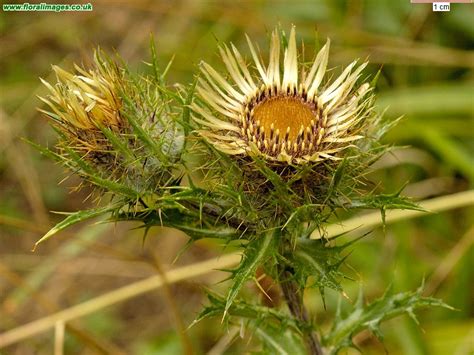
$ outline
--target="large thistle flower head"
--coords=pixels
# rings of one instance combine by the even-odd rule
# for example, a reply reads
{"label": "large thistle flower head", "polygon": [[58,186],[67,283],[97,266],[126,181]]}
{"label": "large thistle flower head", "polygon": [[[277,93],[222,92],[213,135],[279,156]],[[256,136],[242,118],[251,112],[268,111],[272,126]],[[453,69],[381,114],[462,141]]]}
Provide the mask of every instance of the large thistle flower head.
{"label": "large thistle flower head", "polygon": [[274,30],[271,37],[268,65],[264,64],[251,40],[247,37],[249,47],[254,62],[255,70],[249,66],[234,45],[219,47],[220,53],[228,72],[228,76],[221,75],[208,64],[203,62],[201,66],[203,77],[199,79],[197,90],[201,101],[193,104],[193,110],[197,114],[194,118],[203,128],[198,132],[219,150],[231,155],[247,155],[256,153],[270,161],[297,164],[339,159],[343,151],[355,145],[357,141],[364,137],[367,120],[372,110],[371,87],[367,82],[357,86],[357,82],[367,63],[358,65],[356,60],[347,66],[339,76],[333,80],[326,80],[330,44],[329,40],[316,55],[312,64],[308,67],[299,62],[296,40],[295,28],[292,27],[287,46],[282,53],[283,42],[278,30]]}

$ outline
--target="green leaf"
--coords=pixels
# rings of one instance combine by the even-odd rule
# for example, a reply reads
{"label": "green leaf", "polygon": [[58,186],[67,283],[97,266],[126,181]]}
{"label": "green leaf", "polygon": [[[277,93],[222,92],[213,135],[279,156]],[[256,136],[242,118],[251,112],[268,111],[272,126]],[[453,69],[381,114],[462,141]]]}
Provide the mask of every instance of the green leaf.
{"label": "green leaf", "polygon": [[263,324],[259,324],[255,330],[255,334],[260,338],[264,345],[264,349],[263,354],[298,355],[307,355],[307,350],[301,336],[293,331],[286,328],[270,326]]}
{"label": "green leaf", "polygon": [[70,226],[88,219],[96,217],[116,210],[123,204],[117,203],[108,206],[76,212],[71,214],[63,220],[57,224],[51,229],[41,238],[34,244],[33,252],[39,244],[45,241],[57,233],[61,231]]}
{"label": "green leaf", "polygon": [[[190,122],[191,112],[190,106],[193,100],[196,86],[198,81],[196,79],[191,86],[186,94],[186,96],[183,107],[182,112],[182,118],[181,122],[180,122],[184,130],[184,134],[187,138],[192,130],[192,126]],[[185,147],[187,143],[187,140],[185,140]],[[184,152],[185,148],[183,148]]]}
{"label": "green leaf", "polygon": [[266,179],[271,182],[275,189],[275,192],[282,197],[292,194],[292,192],[287,183],[284,179],[270,167],[266,161],[262,159],[259,155],[255,154],[252,157],[263,176],[264,175]]}
{"label": "green leaf", "polygon": [[[234,301],[228,310],[228,315],[231,317],[237,317],[255,321],[260,324],[260,323],[271,324],[275,326],[280,326],[286,329],[292,329],[292,331],[299,333],[304,326],[303,324],[298,323],[298,321],[286,313],[281,312],[276,309],[249,303],[239,299]],[[226,305],[226,299],[218,294],[208,291],[207,293],[208,299],[210,304],[204,308],[193,323],[194,324],[206,318],[211,317],[218,316],[223,313]]]}
{"label": "green leaf", "polygon": [[33,142],[26,138],[22,138],[22,140],[29,144],[39,151],[44,156],[57,162],[63,162],[65,158],[46,147],[44,147],[34,142]]}
{"label": "green leaf", "polygon": [[[254,332],[256,336],[261,339],[264,345],[264,354],[306,354],[306,349],[302,337],[301,329],[305,326],[292,317],[273,308],[253,304],[240,300],[235,300],[229,308],[226,321],[240,324],[242,319],[246,319],[246,328]],[[226,306],[226,299],[212,292],[208,292],[209,305],[205,307],[193,323],[193,325],[205,318],[219,316],[224,310]]]}
{"label": "green leaf", "polygon": [[62,147],[67,153],[67,157],[62,156],[64,164],[73,171],[78,173],[85,177],[92,183],[103,188],[107,191],[110,191],[133,199],[137,198],[138,194],[137,192],[123,184],[102,177],[100,172],[98,171],[84,160],[79,154],[72,149],[66,146]]}
{"label": "green leaf", "polygon": [[40,151],[40,153],[49,158],[63,164],[74,172],[86,177],[89,181],[97,186],[104,188],[106,191],[110,191],[127,197],[133,199],[137,199],[138,193],[132,189],[124,185],[114,181],[102,178],[99,171],[97,171],[83,160],[81,156],[72,149],[66,146],[63,147],[67,154],[68,155],[61,155],[54,152],[33,142],[24,140]]}
{"label": "green leaf", "polygon": [[386,210],[391,209],[400,209],[415,210],[419,211],[428,212],[426,210],[406,197],[400,196],[401,192],[405,186],[404,186],[397,192],[390,194],[370,195],[364,198],[360,199],[354,199],[349,203],[351,204],[344,206],[348,208],[367,209],[380,209],[383,226],[385,231],[385,224]]}
{"label": "green leaf", "polygon": [[233,283],[229,290],[226,300],[226,305],[224,311],[224,318],[243,285],[248,280],[254,277],[257,267],[264,263],[265,260],[277,249],[281,231],[280,229],[276,229],[268,232],[263,236],[257,237],[249,242],[246,246],[243,254],[241,263],[236,269],[232,271],[232,277]]}
{"label": "green leaf", "polygon": [[162,84],[162,80],[163,78],[159,71],[158,58],[156,49],[155,40],[153,34],[150,34],[150,48],[153,72],[156,82]]}
{"label": "green leaf", "polygon": [[328,188],[327,195],[324,202],[325,203],[330,199],[337,190],[346,170],[347,164],[347,159],[344,159],[337,167],[334,173],[329,186]]}
{"label": "green leaf", "polygon": [[190,327],[194,325],[204,319],[211,317],[216,317],[220,315],[224,311],[225,305],[225,299],[222,297],[210,291],[207,291],[207,296],[210,304],[204,307],[190,326]]}
{"label": "green leaf", "polygon": [[372,87],[376,87],[378,80],[382,71],[382,67],[381,66],[372,80],[371,79],[370,86]]}
{"label": "green leaf", "polygon": [[342,288],[339,281],[340,277],[345,276],[337,269],[345,259],[340,255],[345,246],[341,247],[332,247],[325,245],[325,240],[315,240],[300,238],[297,241],[296,248],[292,256],[290,262],[300,283],[305,284],[308,277],[314,277],[314,282],[310,287],[318,287],[323,290],[326,287],[342,293]]}
{"label": "green leaf", "polygon": [[130,221],[134,220],[143,222],[143,227],[147,229],[154,226],[163,226],[175,228],[187,233],[189,237],[194,240],[205,238],[218,238],[227,241],[241,238],[253,232],[238,220],[234,225],[224,218],[216,218],[221,212],[217,206],[212,205],[213,197],[206,191],[196,187],[182,187],[174,186],[172,187],[163,189],[163,194],[158,197],[154,196],[147,209],[140,211],[122,211],[118,214],[114,216],[114,220]]}
{"label": "green leaf", "polygon": [[371,209],[379,209],[383,210],[392,209],[404,209],[422,211],[427,211],[407,197],[399,196],[405,185],[400,190],[394,193],[390,194],[370,195],[366,197],[359,199],[354,199],[347,205],[344,206],[348,208]]}
{"label": "green leaf", "polygon": [[352,339],[355,335],[366,329],[370,330],[376,335],[380,337],[381,335],[379,328],[381,322],[401,315],[406,314],[415,319],[414,311],[421,308],[428,307],[441,307],[453,309],[440,300],[435,298],[422,296],[422,286],[418,290],[393,294],[390,287],[383,296],[368,305],[364,306],[361,293],[352,312],[345,317],[340,317],[334,322],[331,330],[327,335],[323,337],[323,345],[328,349],[330,354],[335,354],[343,348],[353,346]]}

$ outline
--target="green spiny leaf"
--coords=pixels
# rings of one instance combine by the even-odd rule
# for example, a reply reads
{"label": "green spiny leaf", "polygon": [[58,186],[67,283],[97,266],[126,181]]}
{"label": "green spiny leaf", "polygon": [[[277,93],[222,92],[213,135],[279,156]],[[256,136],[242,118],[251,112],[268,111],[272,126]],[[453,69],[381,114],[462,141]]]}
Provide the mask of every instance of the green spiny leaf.
{"label": "green spiny leaf", "polygon": [[[101,177],[100,172],[96,171],[93,167],[85,162],[83,158],[72,149],[66,146],[62,148],[67,152],[67,156],[58,154],[47,148],[42,147],[32,142],[28,142],[39,150],[42,154],[63,164],[73,171],[86,177],[94,184],[103,188],[107,191],[114,192],[132,199],[135,199],[138,195],[136,191],[122,184]],[[62,135],[62,133],[58,131],[58,134]],[[67,139],[64,135],[62,138]]]}
{"label": "green spiny leaf", "polygon": [[156,49],[155,40],[153,34],[151,34],[150,37],[150,47],[152,63],[151,63],[153,71],[153,72],[156,82],[160,83],[162,79],[162,77],[159,72],[158,58]]}
{"label": "green spiny leaf", "polygon": [[384,194],[368,196],[360,199],[356,199],[352,200],[350,204],[346,207],[350,208],[369,209],[379,209],[383,210],[392,209],[406,209],[410,210],[427,211],[406,197],[400,196],[401,191],[404,187],[395,193],[389,194]]}
{"label": "green spiny leaf", "polygon": [[343,274],[337,270],[344,258],[340,256],[341,249],[337,247],[332,247],[326,246],[322,240],[312,240],[300,238],[297,241],[297,246],[292,258],[295,259],[291,262],[300,283],[305,283],[308,277],[313,276],[315,279],[313,286],[321,288],[327,287],[337,291],[342,292],[342,288],[338,280]]}
{"label": "green spiny leaf", "polygon": [[[304,325],[299,323],[297,320],[287,314],[276,309],[263,306],[246,302],[240,299],[233,302],[228,311],[228,315],[231,317],[235,317],[244,318],[260,324],[263,323],[269,324],[286,329],[290,329],[294,332],[301,334],[300,329],[304,327]],[[226,299],[219,295],[210,291],[207,291],[208,300],[210,304],[199,314],[194,323],[195,323],[205,318],[220,315],[224,311],[226,304]]]}
{"label": "green spiny leaf", "polygon": [[371,79],[370,85],[371,87],[375,87],[377,83],[381,73],[382,69],[382,68],[381,66],[372,80]]}
{"label": "green spiny leaf", "polygon": [[441,307],[453,309],[440,300],[435,298],[422,296],[422,289],[421,287],[416,291],[412,291],[393,294],[390,288],[385,293],[382,297],[376,300],[367,306],[363,306],[361,294],[352,312],[344,318],[341,318],[333,324],[333,328],[323,339],[324,345],[330,350],[330,354],[336,354],[341,348],[352,346],[352,338],[364,329],[368,329],[375,333],[380,335],[379,330],[379,326],[381,322],[403,314],[413,315],[414,310],[425,307],[432,306]]}
{"label": "green spiny leaf", "polygon": [[[238,324],[242,320],[246,320],[247,327],[246,328],[254,332],[257,337],[261,339],[264,345],[264,354],[306,354],[306,351],[302,336],[301,330],[306,326],[301,324],[295,319],[287,314],[279,311],[275,309],[253,304],[240,300],[235,300],[229,308],[228,313],[227,322],[233,322]],[[218,316],[224,311],[226,304],[225,298],[213,293],[208,292],[209,305],[205,307],[192,324],[193,325],[205,318]]]}
{"label": "green spiny leaf", "polygon": [[344,159],[337,167],[333,175],[332,179],[328,188],[327,195],[324,203],[325,203],[332,197],[334,193],[337,189],[344,175],[347,165],[347,159]]}
{"label": "green spiny leaf", "polygon": [[233,283],[227,295],[226,304],[224,311],[224,316],[225,316],[242,287],[247,280],[252,279],[258,266],[262,264],[275,249],[278,248],[278,242],[281,230],[276,229],[268,232],[263,236],[257,237],[248,243],[244,251],[241,263],[233,272]]}
{"label": "green spiny leaf", "polygon": [[175,228],[182,231],[188,235],[191,239],[196,240],[204,238],[216,238],[226,240],[230,240],[235,239],[241,236],[241,232],[230,227],[226,224],[216,224],[215,222],[207,227],[206,223],[202,224],[196,216],[192,214],[170,206],[162,210],[156,206],[151,210],[146,210],[139,212],[122,212],[112,218],[116,221],[129,221],[134,220],[143,222],[143,228],[148,229],[153,226],[162,226]]}
{"label": "green spiny leaf", "polygon": [[55,161],[59,162],[63,162],[64,158],[60,155],[56,153],[48,148],[40,145],[25,138],[22,138],[23,140],[32,146],[36,149],[43,155]]}
{"label": "green spiny leaf", "polygon": [[[193,100],[194,96],[195,89],[198,81],[197,82],[197,78],[193,83],[189,90],[186,94],[186,97],[184,103],[182,114],[182,121],[181,123],[184,129],[184,133],[187,137],[192,129],[190,121],[191,111],[190,106]],[[186,140],[185,143],[186,145]]]}
{"label": "green spiny leaf", "polygon": [[119,209],[122,203],[117,203],[108,206],[76,212],[71,214],[63,220],[57,224],[51,229],[41,238],[35,243],[33,250],[35,250],[37,246],[59,232],[70,226],[88,219],[96,217]]}

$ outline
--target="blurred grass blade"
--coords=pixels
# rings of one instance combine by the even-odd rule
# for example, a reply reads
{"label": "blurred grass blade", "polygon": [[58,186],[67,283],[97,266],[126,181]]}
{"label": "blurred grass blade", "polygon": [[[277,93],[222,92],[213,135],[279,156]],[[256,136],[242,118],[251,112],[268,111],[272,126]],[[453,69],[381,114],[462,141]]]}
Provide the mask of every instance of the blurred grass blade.
{"label": "blurred grass blade", "polygon": [[432,129],[426,128],[421,133],[422,138],[429,146],[432,149],[441,156],[444,161],[451,165],[465,175],[471,182],[474,181],[474,160],[472,156],[458,144],[454,141],[443,135],[440,131]]}
{"label": "blurred grass blade", "polygon": [[377,106],[383,109],[388,106],[387,114],[395,116],[405,115],[409,116],[418,115],[438,115],[446,113],[455,114],[473,114],[472,96],[473,84],[468,82],[457,84],[441,84],[434,86],[422,86],[390,91],[380,94],[377,99]]}

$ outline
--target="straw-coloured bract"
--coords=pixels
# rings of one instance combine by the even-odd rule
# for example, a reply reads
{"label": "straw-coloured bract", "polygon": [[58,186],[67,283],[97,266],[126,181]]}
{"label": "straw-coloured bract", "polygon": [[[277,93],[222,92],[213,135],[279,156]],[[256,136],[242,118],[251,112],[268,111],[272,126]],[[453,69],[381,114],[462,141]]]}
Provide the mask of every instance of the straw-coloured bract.
{"label": "straw-coloured bract", "polygon": [[328,160],[338,160],[343,151],[365,136],[366,126],[370,124],[368,117],[372,116],[372,101],[371,86],[367,83],[356,85],[367,63],[358,65],[357,61],[351,62],[336,79],[326,82],[328,67],[330,41],[328,41],[316,55],[309,68],[299,62],[296,40],[295,27],[290,32],[288,43],[281,56],[282,41],[278,30],[272,31],[269,55],[268,66],[265,66],[251,40],[247,37],[249,47],[256,70],[255,74],[235,46],[222,45],[219,50],[228,73],[228,79],[205,62],[201,64],[202,76],[199,80],[197,90],[200,100],[193,103],[194,119],[202,128],[198,131],[204,138],[222,152],[233,155],[248,155],[255,151],[267,160],[298,164]]}

